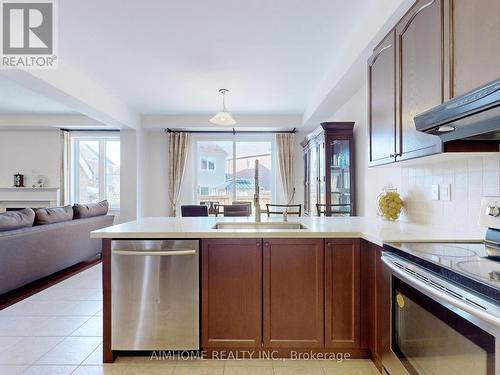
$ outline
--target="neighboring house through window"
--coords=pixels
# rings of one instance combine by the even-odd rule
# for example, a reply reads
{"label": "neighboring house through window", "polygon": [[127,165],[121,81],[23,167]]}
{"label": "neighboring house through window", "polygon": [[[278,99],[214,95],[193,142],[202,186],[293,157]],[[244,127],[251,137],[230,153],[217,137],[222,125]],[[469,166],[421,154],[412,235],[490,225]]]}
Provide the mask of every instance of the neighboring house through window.
{"label": "neighboring house through window", "polygon": [[208,156],[201,156],[200,159],[200,169],[203,171],[215,171],[216,169],[216,158]]}
{"label": "neighboring house through window", "polygon": [[199,166],[196,177],[196,194],[194,198],[196,203],[205,202],[212,202],[220,204],[230,204],[234,201],[245,201],[252,202],[255,189],[254,170],[255,160],[259,160],[260,199],[262,207],[274,201],[276,181],[275,154],[275,147],[274,136],[236,136],[228,137],[219,135],[211,136],[198,136],[195,140],[196,161]]}
{"label": "neighboring house through window", "polygon": [[94,203],[105,199],[108,200],[111,209],[115,210],[119,210],[120,204],[120,139],[118,133],[78,133],[71,134],[71,201],[75,203]]}

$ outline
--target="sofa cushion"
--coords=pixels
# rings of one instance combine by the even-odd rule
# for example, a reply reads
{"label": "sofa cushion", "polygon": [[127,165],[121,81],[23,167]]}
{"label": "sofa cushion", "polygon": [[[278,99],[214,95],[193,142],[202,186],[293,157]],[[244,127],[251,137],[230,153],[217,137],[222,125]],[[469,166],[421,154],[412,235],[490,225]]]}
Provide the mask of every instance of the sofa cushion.
{"label": "sofa cushion", "polygon": [[0,231],[6,231],[29,227],[33,226],[34,221],[35,217],[35,212],[30,208],[14,211],[10,211],[0,214]]}
{"label": "sofa cushion", "polygon": [[43,225],[61,222],[65,221],[69,221],[73,219],[73,208],[69,205],[63,207],[59,207],[45,208],[35,209],[35,221],[34,225]]}
{"label": "sofa cushion", "polygon": [[73,208],[74,214],[74,219],[78,219],[106,215],[109,208],[108,200],[105,200],[97,203],[81,204],[74,204]]}

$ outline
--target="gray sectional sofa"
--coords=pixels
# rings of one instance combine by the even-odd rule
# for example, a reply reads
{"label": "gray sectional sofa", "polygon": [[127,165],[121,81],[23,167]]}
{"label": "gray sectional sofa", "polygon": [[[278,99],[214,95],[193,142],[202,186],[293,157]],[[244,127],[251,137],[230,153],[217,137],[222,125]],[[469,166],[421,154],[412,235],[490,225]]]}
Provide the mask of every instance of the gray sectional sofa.
{"label": "gray sectional sofa", "polygon": [[[113,224],[114,216],[108,215],[102,213],[102,208],[98,209],[97,215],[95,207],[84,206],[80,213],[68,217],[67,207],[59,209],[50,209],[44,212],[35,210],[36,215],[31,226],[26,225],[26,218],[20,219],[21,215],[14,217],[21,223],[19,228],[0,231],[0,295],[18,288],[83,261],[89,260],[101,254],[101,241],[90,238],[90,232]],[[30,214],[28,210],[27,216],[30,221]]]}

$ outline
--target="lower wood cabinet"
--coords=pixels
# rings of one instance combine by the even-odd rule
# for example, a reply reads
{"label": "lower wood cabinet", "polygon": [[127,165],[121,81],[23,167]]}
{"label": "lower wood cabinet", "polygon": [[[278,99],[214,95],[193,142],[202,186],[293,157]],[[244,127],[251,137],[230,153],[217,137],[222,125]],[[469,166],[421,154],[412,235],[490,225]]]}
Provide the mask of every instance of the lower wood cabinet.
{"label": "lower wood cabinet", "polygon": [[262,340],[262,239],[210,239],[202,241],[202,257],[201,261],[202,289],[202,348],[260,348]]}
{"label": "lower wood cabinet", "polygon": [[323,323],[324,309],[323,296],[324,290],[323,239],[263,239],[263,258],[263,343],[266,348],[322,348],[324,341],[324,327]]}
{"label": "lower wood cabinet", "polygon": [[325,348],[361,348],[360,324],[360,241],[356,239],[327,239],[325,250]]}
{"label": "lower wood cabinet", "polygon": [[391,280],[390,281],[391,276],[389,271],[384,265],[381,259],[383,249],[376,245],[372,245],[372,251],[375,255],[375,277],[373,286],[374,288],[374,298],[375,304],[374,309],[375,313],[374,340],[374,347],[372,351],[375,362],[381,365],[382,355],[390,351],[390,328],[391,292],[390,288]]}
{"label": "lower wood cabinet", "polygon": [[371,288],[361,302],[360,239],[302,239],[214,239],[202,240],[201,278],[202,298],[202,349],[270,349],[283,351],[290,350],[309,350],[330,351],[334,349],[341,349],[366,358],[369,338],[362,339],[361,316],[361,310],[375,305],[370,302],[374,292]]}
{"label": "lower wood cabinet", "polygon": [[362,311],[365,320],[362,326],[366,331],[366,336],[367,346],[371,353],[372,359],[379,369],[382,369],[382,355],[390,350],[390,289],[390,273],[384,266],[381,257],[383,249],[377,245],[364,241],[362,245],[365,255],[362,260],[362,276],[365,300],[363,301],[364,305]]}

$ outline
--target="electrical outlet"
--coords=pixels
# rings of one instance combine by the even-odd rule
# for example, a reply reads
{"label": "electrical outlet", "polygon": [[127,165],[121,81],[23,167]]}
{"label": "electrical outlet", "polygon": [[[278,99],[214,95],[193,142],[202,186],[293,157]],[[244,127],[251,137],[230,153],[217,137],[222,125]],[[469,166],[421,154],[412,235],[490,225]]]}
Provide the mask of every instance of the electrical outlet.
{"label": "electrical outlet", "polygon": [[449,184],[441,184],[439,187],[439,195],[441,200],[446,201],[450,201],[451,199],[451,185]]}
{"label": "electrical outlet", "polygon": [[430,198],[434,201],[436,201],[440,200],[440,191],[439,186],[438,184],[434,184],[433,186],[432,184],[432,192],[431,190],[432,198]]}

